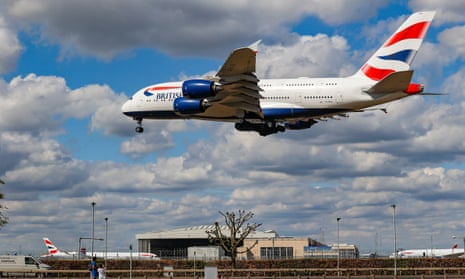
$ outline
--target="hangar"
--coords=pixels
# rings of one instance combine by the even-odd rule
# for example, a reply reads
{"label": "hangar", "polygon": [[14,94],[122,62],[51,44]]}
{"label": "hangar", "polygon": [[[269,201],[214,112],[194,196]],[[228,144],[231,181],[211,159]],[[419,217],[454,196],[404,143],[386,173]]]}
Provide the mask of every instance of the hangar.
{"label": "hangar", "polygon": [[[206,247],[211,245],[208,240],[208,236],[206,231],[214,229],[214,225],[202,225],[193,227],[181,228],[166,231],[152,232],[137,234],[136,237],[138,244],[139,252],[147,252],[154,253],[161,258],[188,258],[188,247]],[[274,231],[265,232],[257,231],[250,234],[248,238],[272,238],[278,236]],[[221,226],[222,231],[226,234],[230,234],[227,226]]]}
{"label": "hangar", "polygon": [[[244,248],[239,248],[239,252],[244,252],[238,256],[243,259],[286,259],[310,257],[318,257],[323,254],[318,247],[329,247],[324,244],[310,238],[304,238],[284,237],[280,236],[272,229],[267,231],[257,231],[251,234],[243,241]],[[188,251],[199,251],[200,248],[212,247],[211,243],[209,243],[206,231],[214,229],[214,225],[204,225],[200,226],[181,228],[165,231],[152,232],[137,234],[139,252],[147,252],[154,253],[163,259],[183,259],[192,258]],[[354,245],[345,246],[344,250],[341,244],[341,257],[346,258],[353,258],[358,256],[358,248]],[[325,252],[326,257],[336,257],[338,248],[329,246],[331,251]],[[221,227],[224,234],[228,235],[230,233],[226,225]],[[219,252],[214,256],[210,255],[209,259],[217,259],[223,254]],[[254,243],[255,245],[247,254],[244,247],[251,247]],[[314,247],[318,249],[318,253],[308,253],[315,250],[308,247]]]}

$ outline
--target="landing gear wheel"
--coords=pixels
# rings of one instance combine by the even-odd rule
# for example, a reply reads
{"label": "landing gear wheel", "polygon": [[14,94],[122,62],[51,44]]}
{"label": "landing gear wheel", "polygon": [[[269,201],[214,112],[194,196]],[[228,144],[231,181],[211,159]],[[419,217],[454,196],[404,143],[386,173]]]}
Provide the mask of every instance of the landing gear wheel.
{"label": "landing gear wheel", "polygon": [[142,122],[143,118],[134,118],[134,120],[136,120],[138,126],[135,128],[135,132],[138,133],[143,133],[144,130],[142,126]]}

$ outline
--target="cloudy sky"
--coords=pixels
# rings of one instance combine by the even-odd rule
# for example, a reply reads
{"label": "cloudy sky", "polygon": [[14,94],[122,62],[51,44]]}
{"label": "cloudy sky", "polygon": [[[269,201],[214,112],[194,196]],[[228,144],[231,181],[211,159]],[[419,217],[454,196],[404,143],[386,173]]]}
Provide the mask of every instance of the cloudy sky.
{"label": "cloudy sky", "polygon": [[[135,234],[211,223],[222,220],[217,212],[242,209],[253,211],[263,230],[274,229],[284,236],[310,237],[329,243],[336,243],[336,217],[340,217],[340,241],[358,245],[363,252],[378,250],[387,254],[393,248],[392,203],[397,205],[398,248],[450,247],[456,241],[451,236],[465,236],[465,95],[462,84],[465,77],[465,6],[462,1],[421,0],[393,1],[337,0],[277,1],[217,1],[87,0],[52,1],[2,0],[0,4],[0,176],[6,183],[0,189],[5,196],[1,203],[8,208],[9,224],[0,230],[0,252],[44,253],[41,237],[48,236],[62,249],[77,250],[79,237],[91,237],[91,202],[95,202],[95,235],[104,238],[105,217],[109,218],[109,249],[123,251],[136,242]],[[232,50],[262,39],[257,58],[257,73],[262,78],[344,76],[352,74],[410,13],[421,10],[437,10],[436,18],[414,63],[415,81],[424,83],[427,92],[446,92],[450,95],[435,97],[413,97],[386,105],[388,113],[372,112],[353,114],[347,119],[320,123],[307,130],[287,132],[266,137],[236,131],[232,124],[196,121],[144,121],[145,133],[134,134],[135,122],[121,114],[120,106],[139,88],[160,82],[177,80],[214,73]],[[96,243],[96,249],[102,249],[102,243]]]}

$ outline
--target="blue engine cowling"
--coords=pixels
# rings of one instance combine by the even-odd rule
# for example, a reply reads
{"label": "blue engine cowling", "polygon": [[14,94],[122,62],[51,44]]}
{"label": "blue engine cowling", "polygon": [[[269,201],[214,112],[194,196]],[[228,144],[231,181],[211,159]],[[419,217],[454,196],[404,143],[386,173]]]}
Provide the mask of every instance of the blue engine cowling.
{"label": "blue engine cowling", "polygon": [[181,97],[175,99],[173,104],[174,112],[187,115],[190,114],[195,114],[205,112],[205,111],[207,107],[207,101],[203,99],[192,99]]}
{"label": "blue engine cowling", "polygon": [[220,90],[219,86],[212,81],[208,80],[198,79],[193,79],[191,80],[187,80],[183,82],[182,86],[182,90],[183,96],[194,99],[200,99],[215,96],[218,91]]}

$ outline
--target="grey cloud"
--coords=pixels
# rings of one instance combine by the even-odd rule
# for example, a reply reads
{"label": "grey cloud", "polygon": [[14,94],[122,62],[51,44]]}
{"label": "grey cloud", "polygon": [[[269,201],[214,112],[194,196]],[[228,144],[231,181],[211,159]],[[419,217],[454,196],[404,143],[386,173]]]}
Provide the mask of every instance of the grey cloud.
{"label": "grey cloud", "polygon": [[0,13],[0,41],[2,42],[0,45],[0,73],[6,73],[14,69],[16,65],[18,59],[23,49],[16,34],[11,30],[4,17]]}
{"label": "grey cloud", "polygon": [[387,1],[375,1],[370,5],[358,0],[348,3],[337,1],[295,1],[292,6],[285,2],[273,1],[238,2],[234,4],[229,1],[217,1],[213,3],[209,1],[184,2],[176,1],[154,1],[140,0],[131,2],[123,1],[106,1],[74,0],[57,3],[49,0],[40,0],[31,4],[27,1],[11,1],[5,6],[8,14],[21,28],[28,29],[27,23],[40,26],[42,40],[47,40],[60,45],[62,57],[76,53],[84,55],[91,55],[108,60],[120,53],[141,47],[151,47],[174,55],[200,55],[223,54],[233,46],[238,46],[238,42],[251,42],[259,38],[266,38],[283,42],[292,37],[288,25],[299,21],[304,15],[315,15],[330,24],[339,24],[363,19],[374,15],[378,8],[385,5]]}

